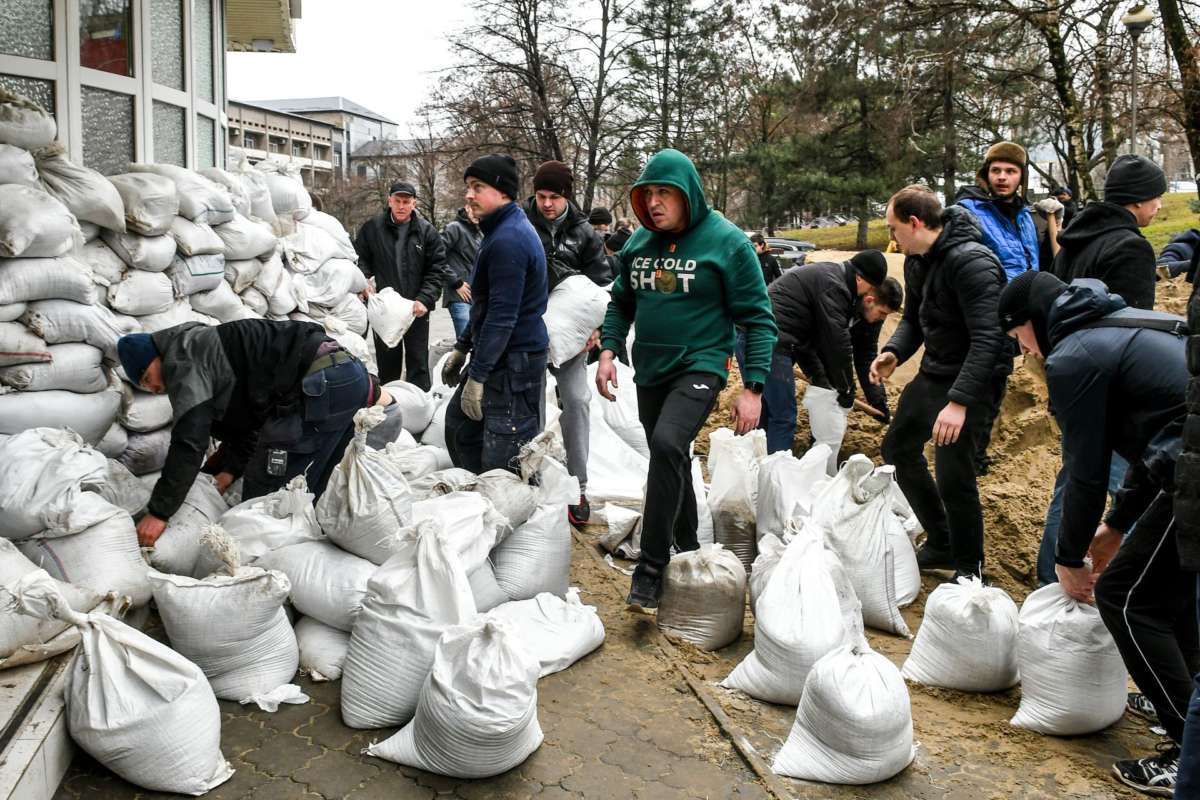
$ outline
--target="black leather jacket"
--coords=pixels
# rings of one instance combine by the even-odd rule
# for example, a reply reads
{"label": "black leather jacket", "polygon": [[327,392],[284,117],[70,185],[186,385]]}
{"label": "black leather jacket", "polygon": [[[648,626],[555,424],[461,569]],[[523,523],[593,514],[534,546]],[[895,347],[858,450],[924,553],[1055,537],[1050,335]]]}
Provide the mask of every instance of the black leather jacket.
{"label": "black leather jacket", "polygon": [[598,285],[606,285],[612,282],[614,276],[600,236],[587,221],[586,215],[572,202],[568,202],[565,219],[555,227],[542,216],[536,205],[536,198],[529,198],[524,207],[524,211],[542,242],[546,256],[549,285],[551,290],[566,277],[576,274],[584,274]]}

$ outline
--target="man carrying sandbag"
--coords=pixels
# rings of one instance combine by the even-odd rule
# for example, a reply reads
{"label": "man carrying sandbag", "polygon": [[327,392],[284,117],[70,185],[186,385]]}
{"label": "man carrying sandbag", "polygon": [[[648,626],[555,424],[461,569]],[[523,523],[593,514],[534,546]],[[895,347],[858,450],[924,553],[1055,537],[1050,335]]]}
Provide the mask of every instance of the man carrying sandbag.
{"label": "man carrying sandbag", "polygon": [[[561,161],[547,161],[539,166],[533,178],[534,196],[527,201],[524,210],[540,239],[545,252],[550,292],[567,277],[583,274],[599,286],[606,286],[613,280],[601,237],[589,223],[588,218],[573,202],[573,178],[569,167]],[[573,525],[586,525],[591,515],[586,493],[590,430],[589,393],[587,378],[587,355],[599,335],[597,331],[583,351],[556,367],[551,366],[550,371],[556,378],[558,400],[562,411],[560,420],[569,474],[578,479],[581,491],[578,504],[568,506],[568,516]]]}
{"label": "man carrying sandbag", "polygon": [[[416,211],[417,190],[410,182],[398,181],[391,185],[386,209],[363,225],[356,237],[354,245],[359,257],[358,265],[368,279],[374,277],[377,291],[390,286],[403,297],[413,299],[415,319],[397,347],[389,349],[379,337],[374,337],[380,382],[387,383],[402,378],[425,391],[430,389],[428,341],[429,331],[429,312],[433,310],[447,276],[446,254],[442,239],[434,226]],[[373,291],[369,288],[363,292],[363,300]]]}
{"label": "man carrying sandbag", "polygon": [[[1176,463],[1183,444],[1187,384],[1186,329],[1181,317],[1133,308],[1095,279],[1077,279],[1067,286],[1050,273],[1027,273],[1009,283],[998,302],[1001,325],[1027,355],[1044,362],[1049,399],[1061,429],[1066,478],[1061,526],[1055,555],[1057,576],[1065,592],[1080,602],[1094,601],[1133,679],[1151,702],[1173,746],[1146,758],[1116,762],[1113,770],[1121,781],[1143,792],[1169,796],[1174,787],[1193,675],[1200,663],[1196,609],[1196,575],[1181,564],[1182,549],[1175,523]],[[1104,515],[1110,460],[1114,451],[1132,464],[1108,514]]]}
{"label": "man carrying sandbag", "polygon": [[[352,436],[354,412],[374,401],[377,390],[364,365],[326,336],[325,330],[315,323],[247,319],[210,327],[192,321],[151,334],[127,334],[117,341],[118,356],[129,380],[147,391],[170,396],[174,425],[165,465],[137,529],[140,545],[151,548],[165,529],[169,518],[179,509],[202,467],[214,477],[221,493],[242,476],[244,501],[275,491],[300,474],[305,474],[310,491],[319,498]],[[205,463],[211,436],[221,440],[221,448]]]}
{"label": "man carrying sandbag", "polygon": [[769,369],[777,332],[757,256],[744,233],[706,205],[700,177],[691,161],[677,150],[665,149],[650,158],[631,191],[631,203],[642,226],[620,251],[620,263],[601,337],[602,349],[596,380],[600,395],[614,402],[609,386],[618,387],[614,355],[625,340],[631,324],[636,326],[633,360],[639,412],[650,450],[640,556],[626,603],[635,608],[657,608],[662,590],[662,577],[674,544],[681,552],[698,549],[696,503],[690,478],[690,445],[710,413],[725,382],[735,343],[735,324],[745,330],[744,388],[732,407],[736,433],[744,434],[757,427],[764,383]]}
{"label": "man carrying sandbag", "polygon": [[795,433],[796,417],[794,363],[798,363],[810,383],[804,401],[815,442],[832,448],[827,471],[833,475],[855,395],[855,372],[861,382],[868,402],[886,418],[890,417],[883,387],[869,382],[869,367],[878,353],[878,339],[884,318],[901,307],[904,292],[898,281],[887,277],[887,263],[881,251],[864,250],[845,262],[810,263],[785,273],[767,288],[780,332],[763,398],[768,452],[790,451]]}
{"label": "man carrying sandbag", "polygon": [[[921,569],[953,569],[959,575],[981,575],[984,557],[983,524],[974,457],[977,442],[988,420],[993,374],[1005,339],[996,321],[996,303],[1005,278],[1000,262],[983,241],[980,227],[972,213],[956,205],[943,210],[939,199],[926,187],[912,184],[896,193],[889,201],[886,220],[891,233],[906,257],[904,268],[907,297],[900,325],[870,368],[870,381],[880,383],[925,345],[918,375],[905,387],[881,448],[885,462],[896,466],[896,479],[928,536],[917,556]],[[931,476],[923,450],[931,436],[936,446],[936,482]]]}
{"label": "man carrying sandbag", "polygon": [[517,471],[516,459],[522,447],[542,430],[544,419],[544,392],[549,340],[544,320],[548,297],[546,255],[537,234],[519,205],[513,202],[519,191],[518,167],[510,156],[494,154],[475,159],[465,172],[466,202],[478,220],[484,236],[478,251],[473,275],[470,325],[443,366],[442,380],[447,386],[457,386],[466,363],[466,378],[449,403],[446,415],[446,445],[455,466],[477,473],[499,468]]}

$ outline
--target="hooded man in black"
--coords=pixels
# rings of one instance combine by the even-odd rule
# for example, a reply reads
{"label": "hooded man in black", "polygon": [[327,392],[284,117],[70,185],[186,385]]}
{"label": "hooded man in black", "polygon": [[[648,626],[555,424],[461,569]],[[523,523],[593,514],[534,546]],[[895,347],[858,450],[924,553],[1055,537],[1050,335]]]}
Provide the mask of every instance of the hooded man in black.
{"label": "hooded man in black", "polygon": [[446,225],[441,235],[446,254],[446,280],[443,292],[443,301],[451,316],[454,327],[456,339],[462,336],[469,325],[471,295],[470,282],[476,256],[483,234],[471,211],[465,207],[458,210],[455,220]]}
{"label": "hooded man in black", "polygon": [[[1175,522],[1175,465],[1181,449],[1188,378],[1184,321],[1171,315],[1129,308],[1121,297],[1109,292],[1099,280],[1080,279],[1067,286],[1049,273],[1029,273],[1008,284],[998,305],[1002,329],[1018,341],[1025,355],[1044,360],[1050,402],[1061,428],[1065,479],[1062,522],[1055,557],[1059,581],[1067,594],[1084,603],[1092,596],[1131,676],[1153,705],[1174,747],[1153,756],[1115,763],[1114,770],[1122,782],[1155,795],[1173,789],[1193,675],[1200,663],[1196,613],[1196,577],[1182,569]],[[1111,455],[1115,451],[1132,464],[1109,512],[1104,515]]]}

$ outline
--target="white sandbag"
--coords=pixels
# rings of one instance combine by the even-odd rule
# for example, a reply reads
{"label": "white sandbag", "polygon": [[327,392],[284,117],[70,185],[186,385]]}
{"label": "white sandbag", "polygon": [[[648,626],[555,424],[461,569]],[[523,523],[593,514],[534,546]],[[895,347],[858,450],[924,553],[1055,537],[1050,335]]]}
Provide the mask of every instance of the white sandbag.
{"label": "white sandbag", "polygon": [[294,630],[299,650],[299,670],[314,682],[336,681],[340,679],[349,646],[350,634],[327,625],[313,618],[305,616],[296,622]]}
{"label": "white sandbag", "polygon": [[0,144],[0,184],[19,184],[39,189],[39,178],[34,159],[30,152],[22,148],[7,144]]}
{"label": "white sandbag", "polygon": [[19,322],[0,322],[0,366],[6,367],[25,364],[49,363],[52,359],[52,352],[44,339]]}
{"label": "white sandbag", "polygon": [[708,501],[713,520],[715,543],[720,544],[739,558],[746,572],[750,573],[757,550],[756,509],[759,458],[757,454],[758,440],[766,436],[760,429],[730,440],[715,467],[710,465],[712,481]]}
{"label": "white sandbag", "polygon": [[198,575],[201,553],[209,550],[200,542],[204,533],[221,518],[227,507],[211,476],[202,473],[197,475],[182,504],[167,522],[167,526],[152,548],[147,551],[147,557],[151,566],[160,572],[175,575],[204,577],[212,571],[206,569],[202,575]]}
{"label": "white sandbag", "polygon": [[220,254],[185,257],[175,257],[165,274],[170,278],[176,297],[187,297],[200,292],[209,291],[225,285],[224,278],[225,270],[224,257]]}
{"label": "white sandbag", "polygon": [[127,450],[129,438],[128,434],[119,423],[114,423],[95,446],[98,451],[110,459],[118,459]]}
{"label": "white sandbag", "polygon": [[219,280],[214,289],[199,292],[189,296],[189,300],[194,310],[215,318],[224,323],[253,317],[253,313],[242,304],[238,296],[224,280]]}
{"label": "white sandbag", "polygon": [[431,423],[436,407],[436,402],[432,396],[413,384],[398,379],[383,386],[393,396],[400,407],[400,412],[403,428],[418,437]]}
{"label": "white sandbag", "polygon": [[58,258],[34,258],[0,259],[0,303],[7,304],[57,298],[88,304],[96,303],[97,294],[91,269],[84,263],[69,255]]}
{"label": "white sandbag", "polygon": [[508,470],[497,469],[488,471],[477,476],[473,490],[490,500],[496,510],[508,520],[510,526],[514,529],[524,524],[532,515],[538,504],[538,495],[537,488],[530,485]]}
{"label": "white sandbag", "polygon": [[101,453],[87,446],[77,434],[58,428],[40,427],[19,433],[0,442],[0,536],[17,539],[38,535],[57,535],[78,533],[107,517],[102,508],[98,517],[93,507],[85,507],[82,496],[84,489],[98,486],[104,482],[107,472],[106,459]]}
{"label": "white sandbag", "polygon": [[543,317],[549,336],[549,361],[552,366],[560,366],[583,351],[593,331],[601,326],[610,300],[609,294],[585,275],[571,275],[560,281],[550,293],[546,311]]}
{"label": "white sandbag", "polygon": [[10,322],[18,320],[27,310],[28,304],[24,302],[6,304],[0,306],[0,322]]}
{"label": "white sandbag", "polygon": [[272,254],[277,243],[269,225],[249,219],[241,214],[235,214],[233,220],[217,226],[213,230],[223,244],[221,251],[227,260],[256,259]]}
{"label": "white sandbag", "polygon": [[221,713],[212,690],[200,669],[174,650],[101,612],[83,615],[72,610],[53,586],[33,575],[21,582],[14,591],[17,608],[42,618],[59,618],[76,626],[82,638],[82,653],[70,665],[65,688],[67,725],[71,738],[90,756],[128,782],[149,790],[200,796],[229,779],[234,772],[220,751]]}
{"label": "white sandbag", "polygon": [[427,771],[457,778],[484,778],[501,774],[519,765],[540,746],[543,736],[537,717],[537,692],[538,662],[521,647],[517,633],[500,621],[484,619],[449,629],[437,646],[428,681],[422,690],[412,723],[390,738],[367,748],[366,753]]}
{"label": "white sandbag", "polygon": [[[225,279],[239,296],[248,289],[257,286],[256,282],[265,263],[257,259],[234,260],[232,261],[227,258],[225,264]],[[264,299],[269,295],[260,291],[264,295]]]}
{"label": "white sandbag", "polygon": [[277,217],[289,216],[296,220],[304,219],[312,208],[312,202],[299,174],[299,169],[290,165],[272,163],[268,160],[257,165],[270,192],[271,205]]}
{"label": "white sandbag", "polygon": [[305,215],[302,220],[297,222],[297,229],[306,226],[314,226],[322,229],[338,242],[340,253],[339,257],[357,261],[358,256],[352,240],[340,221],[335,217],[314,208]]}
{"label": "white sandbag", "polygon": [[482,614],[502,604],[510,602],[507,596],[497,582],[495,576],[494,568],[489,559],[467,575],[477,611]]}
{"label": "white sandbag", "polygon": [[186,322],[201,321],[202,316],[195,312],[187,297],[175,299],[165,311],[139,316],[137,320],[143,332],[154,333]]}
{"label": "white sandbag", "polygon": [[[297,543],[321,541],[324,537],[318,524],[313,506],[313,496],[308,490],[304,476],[296,476],[284,487],[267,495],[245,501],[224,512],[219,519],[219,524],[229,538],[235,542],[243,565],[251,565],[267,552]],[[211,572],[219,565],[209,561],[202,552],[200,564],[211,564]]]}
{"label": "white sandbag", "polygon": [[824,527],[827,543],[840,557],[863,608],[863,621],[870,627],[908,637],[912,636],[899,610],[896,590],[895,571],[896,555],[893,545],[896,541],[889,533],[901,525],[890,511],[890,490],[894,477],[894,466],[885,466],[874,470],[871,461],[861,454],[855,454],[845,463],[839,472],[849,478],[862,476],[839,495],[822,495],[818,502],[830,504],[833,516]]}
{"label": "white sandbag", "polygon": [[748,579],[748,583],[751,608],[757,619],[758,611],[758,604],[768,585],[771,578],[795,532],[795,527],[785,532],[784,537],[765,537],[760,541],[758,552]]}
{"label": "white sandbag", "polygon": [[693,455],[691,463],[691,477],[697,508],[697,540],[700,545],[714,543],[715,532],[711,509],[708,503],[708,488],[704,481],[703,470],[699,457]]}
{"label": "white sandbag", "polygon": [[601,645],[605,637],[605,630],[594,606],[582,605],[577,588],[570,588],[565,599],[549,593],[542,593],[528,600],[507,602],[492,609],[487,615],[489,619],[504,620],[517,635],[517,640],[540,664],[540,678],[567,668]]}
{"label": "white sandbag", "polygon": [[99,238],[102,228],[94,223],[85,221],[78,221],[83,239],[85,244]]}
{"label": "white sandbag", "polygon": [[887,780],[905,769],[914,760],[911,707],[908,691],[898,669],[885,657],[871,650],[864,642],[845,645],[819,660],[808,676],[789,737],[771,765],[774,772],[798,779],[836,784],[864,785]]}
{"label": "white sandbag", "polygon": [[448,452],[445,448],[436,447],[428,445],[419,445],[405,448],[394,443],[387,445],[405,477],[411,486],[417,481],[433,473],[452,467],[452,461]]}
{"label": "white sandbag", "polygon": [[190,256],[220,254],[224,252],[224,244],[221,237],[208,225],[193,222],[185,217],[176,216],[172,221],[169,231],[170,236],[174,239],[179,253],[184,256]]}
{"label": "white sandbag", "polygon": [[444,495],[454,492],[473,491],[477,484],[478,476],[466,469],[452,467],[448,469],[439,471],[428,477],[432,478],[430,496]]}
{"label": "white sandbag", "polygon": [[269,551],[256,561],[254,565],[267,569],[279,570],[287,575],[292,585],[290,600],[299,612],[340,630],[350,631],[367,590],[367,582],[378,567],[366,560],[340,549],[329,541],[303,542]]}
{"label": "white sandbag", "polygon": [[30,391],[63,390],[81,393],[90,393],[106,390],[108,379],[102,367],[103,352],[95,347],[82,343],[67,343],[49,346],[52,361],[0,368],[0,383],[19,390]]}
{"label": "white sandbag", "polygon": [[121,382],[122,398],[121,410],[118,419],[127,430],[137,432],[147,432],[157,430],[171,424],[173,418],[169,394],[156,394],[140,390],[123,381]]}
{"label": "white sandbag", "polygon": [[269,301],[260,291],[252,287],[250,287],[238,295],[244,305],[257,315],[265,317],[269,312]]}
{"label": "white sandbag", "polygon": [[124,205],[120,195],[112,184],[97,171],[71,162],[65,155],[62,143],[55,143],[35,152],[38,174],[45,189],[65,205],[78,221],[93,223],[103,228],[122,232],[126,230]]}
{"label": "white sandbag", "polygon": [[920,569],[916,557],[916,551],[907,528],[902,520],[892,512],[891,520],[887,527],[888,539],[891,549],[893,564],[893,576],[897,606],[903,608],[912,604],[918,597],[922,587]]}
{"label": "white sandbag", "polygon": [[168,164],[130,164],[130,171],[136,173],[147,172],[164,176],[173,181],[178,192],[179,202],[178,214],[196,222],[215,226],[230,221],[233,217],[235,212],[229,192],[218,184],[189,169]]}
{"label": "white sandbag", "polygon": [[54,141],[57,131],[54,118],[38,104],[22,96],[0,89],[0,143],[11,145],[26,150],[33,150],[50,144]]}
{"label": "white sandbag", "polygon": [[404,448],[416,447],[416,440],[402,427],[401,406],[393,401],[384,407],[385,419],[368,433],[367,442],[370,447],[378,450],[385,449],[387,445],[396,442],[401,442]]}
{"label": "white sandbag", "polygon": [[219,699],[239,701],[268,693],[291,681],[299,665],[297,640],[283,608],[291,585],[283,573],[241,566],[234,575],[213,575],[202,580],[150,571],[150,578],[157,607],[172,648],[201,668]]}
{"label": "white sandbag", "polygon": [[375,728],[406,724],[413,716],[421,689],[430,671],[438,639],[448,627],[471,620],[477,614],[467,577],[439,521],[425,520],[403,541],[403,546],[370,578],[369,589],[353,628],[342,677],[341,706],[343,722],[353,728]]}
{"label": "white sandbag", "polygon": [[957,582],[940,584],[928,597],[921,625],[902,671],[904,677],[917,683],[969,692],[993,692],[1007,690],[1018,683],[1018,609],[1009,595],[1001,589],[983,586],[978,578],[959,578]]}
{"label": "white sandbag", "polygon": [[176,254],[176,243],[173,237],[165,234],[154,236],[143,235],[135,233],[118,233],[105,230],[100,237],[130,268],[148,272],[163,272],[170,266]]}
{"label": "white sandbag", "polygon": [[122,199],[128,232],[150,237],[160,236],[168,232],[179,211],[179,197],[174,182],[164,176],[147,173],[127,173],[108,177]]}
{"label": "white sandbag", "polygon": [[313,226],[302,226],[292,233],[281,238],[284,255],[292,271],[298,274],[307,274],[316,272],[331,259],[339,258],[342,252],[337,240],[321,228]]}
{"label": "white sandbag", "polygon": [[113,505],[134,516],[140,515],[146,508],[152,493],[152,487],[148,487],[135,475],[119,461],[109,458],[107,462],[107,473],[104,483],[96,488],[96,493]]}
{"label": "white sandbag", "polygon": [[[299,308],[299,299],[296,294],[291,279],[291,274],[281,268],[279,280],[274,291],[268,295],[269,310],[272,315],[288,315]],[[264,267],[270,266],[270,262],[265,262]]]}
{"label": "white sandbag", "polygon": [[108,303],[113,310],[133,316],[140,316],[160,313],[169,310],[175,298],[173,286],[170,278],[166,274],[133,269],[126,271],[122,281],[109,287],[107,293]]}
{"label": "white sandbag", "polygon": [[278,288],[280,283],[287,274],[279,254],[275,252],[267,259],[263,260],[259,259],[261,266],[252,281],[254,287],[260,290],[266,297],[271,298]]}
{"label": "white sandbag", "polygon": [[[722,454],[729,451],[739,439],[731,428],[720,428],[711,432],[709,439],[709,450],[706,462],[707,471],[710,477],[715,474]],[[745,436],[750,437],[753,448],[753,457],[760,460],[767,456],[765,434],[758,434],[753,431]]]}
{"label": "white sandbag", "polygon": [[[324,311],[325,318],[335,318],[345,325],[349,330],[361,336],[366,337],[369,323],[365,304],[354,294],[347,294],[333,307]],[[303,284],[297,281],[293,290],[297,294],[298,302],[304,291]],[[312,307],[316,314],[316,306]]]}
{"label": "white sandbag", "polygon": [[222,187],[229,192],[231,201],[237,213],[248,217],[253,211],[249,194],[240,176],[216,167],[209,167],[197,170],[201,175]]}
{"label": "white sandbag", "polygon": [[635,561],[640,558],[641,546],[642,514],[635,510],[612,504],[606,503],[604,507],[604,516],[608,532],[602,536],[598,543],[601,548],[615,556],[628,560]]}
{"label": "white sandbag", "polygon": [[718,650],[740,637],[744,616],[747,575],[745,569],[736,555],[719,544],[703,545],[697,550],[674,555],[663,574],[663,592],[657,616],[657,624],[661,631],[688,641],[704,650]]}
{"label": "white sandbag", "polygon": [[[638,415],[636,388],[633,378],[633,368],[618,360],[614,360],[619,386],[612,390],[616,400],[612,402],[604,400],[597,391],[593,396],[593,402],[597,404],[604,420],[616,435],[638,453],[648,458],[650,454],[645,432]],[[589,377],[594,384],[596,366],[589,365]]]}
{"label": "white sandbag", "polygon": [[[645,481],[648,470],[648,459],[624,441],[611,430],[600,414],[592,414],[589,422],[588,495],[591,502],[604,501],[617,501],[640,502],[643,497]],[[547,413],[558,412],[552,391],[548,386]],[[548,415],[547,428],[552,425]]]}
{"label": "white sandbag", "polygon": [[111,387],[103,392],[84,394],[57,390],[42,392],[12,392],[0,395],[0,434],[14,434],[37,427],[67,428],[77,433],[89,444],[98,443],[116,419],[122,394]]}
{"label": "white sandbag", "polygon": [[1127,689],[1127,673],[1119,652],[1098,611],[1093,605],[1078,602],[1066,595],[1059,583],[1052,583],[1027,596],[1020,610],[1017,655],[1022,690],[1020,706],[1010,722],[1014,726],[1049,735],[1066,736],[1084,735],[1102,730],[1117,722],[1124,714]]}
{"label": "white sandbag", "polygon": [[450,399],[438,400],[430,425],[420,434],[420,443],[441,448],[447,448],[445,436],[445,419]]}
{"label": "white sandbag", "polygon": [[344,259],[332,258],[315,271],[307,273],[296,273],[293,277],[294,282],[304,287],[305,297],[309,303],[324,308],[332,308],[337,306],[350,294],[356,295],[366,288],[366,280],[363,274],[354,263]]}
{"label": "white sandbag", "polygon": [[127,267],[125,261],[110,248],[100,237],[86,243],[80,248],[72,253],[75,258],[89,267],[97,280],[102,285],[108,285],[120,281]]}
{"label": "white sandbag", "polygon": [[[40,661],[71,649],[79,642],[78,632],[69,624],[57,619],[42,619],[18,613],[13,609],[4,609],[6,613],[0,614],[0,669]],[[26,558],[12,542],[0,537],[0,587],[11,587],[28,574],[38,571],[38,567]],[[56,581],[47,575],[46,580],[53,581],[72,609],[84,613],[96,608],[104,598],[102,594],[90,589]]]}
{"label": "white sandbag", "polygon": [[537,494],[538,505],[532,515],[493,550],[492,556],[497,582],[511,600],[526,600],[545,592],[564,597],[569,587],[573,538],[565,506],[578,500],[578,480],[567,475],[565,468],[556,462],[550,462],[543,467],[553,470],[553,479],[547,471],[540,476],[542,483]]}
{"label": "white sandbag", "polygon": [[83,238],[75,218],[63,203],[43,190],[17,184],[0,184],[0,258],[48,258],[64,255],[77,246],[82,246]]}
{"label": "white sandbag", "polygon": [[826,467],[830,451],[829,446],[818,444],[806,452],[801,459],[795,458],[790,451],[778,451],[760,460],[759,467],[756,523],[760,547],[762,538],[767,534],[778,536],[782,534],[788,521],[796,515],[808,515],[811,509],[816,486],[827,478]]}
{"label": "white sandbag", "polygon": [[372,330],[388,348],[395,348],[402,340],[415,318],[413,301],[403,297],[391,287],[386,287],[368,297],[367,306],[368,320]]}
{"label": "white sandbag", "polygon": [[788,544],[763,593],[758,600],[754,636],[754,649],[720,684],[726,688],[737,689],[765,702],[794,705],[800,702],[806,679],[814,664],[828,653],[846,643],[853,631],[847,631],[841,611],[852,591],[844,581],[840,588],[835,581],[836,555],[824,548],[821,539],[813,533],[801,533]]}
{"label": "white sandbag", "polygon": [[18,548],[32,562],[58,580],[90,588],[101,593],[113,592],[130,598],[133,607],[142,607],[151,599],[151,590],[147,575],[149,569],[139,549],[135,526],[130,515],[121,509],[110,505],[109,516],[101,522],[77,534],[47,538],[28,539],[17,543]]}
{"label": "white sandbag", "polygon": [[[487,498],[475,492],[457,491],[414,502],[412,506],[412,524],[414,528],[426,520],[437,520],[445,530],[444,536],[461,563],[466,573],[470,574],[488,561],[489,554],[511,531],[508,521],[498,512]],[[416,534],[411,530],[400,533],[402,537]]]}
{"label": "white sandbag", "polygon": [[117,361],[116,344],[121,336],[143,330],[139,321],[130,316],[116,313],[102,306],[79,303],[67,300],[50,299],[31,302],[21,320],[33,332],[52,346],[73,342],[82,342],[101,350],[104,356],[111,361]]}

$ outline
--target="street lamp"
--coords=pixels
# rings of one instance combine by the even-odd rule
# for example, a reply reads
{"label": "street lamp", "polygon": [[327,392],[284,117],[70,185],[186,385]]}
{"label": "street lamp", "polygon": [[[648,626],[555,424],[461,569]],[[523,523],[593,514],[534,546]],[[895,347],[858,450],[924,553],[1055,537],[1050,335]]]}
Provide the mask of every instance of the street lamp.
{"label": "street lamp", "polygon": [[1153,14],[1144,2],[1131,7],[1121,20],[1130,35],[1132,43],[1131,142],[1131,153],[1136,155],[1137,151],[1136,137],[1137,133],[1138,83],[1138,45],[1139,37],[1153,20]]}

